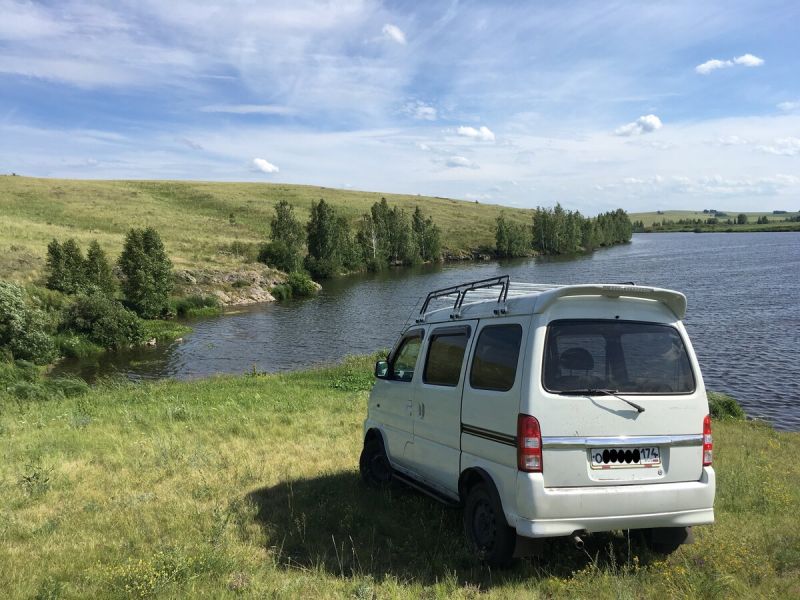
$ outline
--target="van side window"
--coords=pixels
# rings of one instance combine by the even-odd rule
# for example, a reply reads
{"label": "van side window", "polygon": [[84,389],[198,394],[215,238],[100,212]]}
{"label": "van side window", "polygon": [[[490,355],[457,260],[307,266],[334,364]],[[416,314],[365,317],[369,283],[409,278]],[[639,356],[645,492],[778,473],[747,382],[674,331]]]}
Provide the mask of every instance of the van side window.
{"label": "van side window", "polygon": [[497,391],[508,391],[514,386],[523,328],[517,324],[508,324],[484,327],[479,336],[473,358],[470,375],[470,384],[472,388]]}
{"label": "van side window", "polygon": [[423,375],[423,382],[427,384],[453,387],[458,385],[466,346],[469,338],[469,329],[464,327],[439,329],[431,335],[425,368]]}
{"label": "van side window", "polygon": [[391,362],[390,367],[389,379],[406,382],[412,381],[415,368],[422,342],[422,337],[418,335],[404,339],[401,343]]}

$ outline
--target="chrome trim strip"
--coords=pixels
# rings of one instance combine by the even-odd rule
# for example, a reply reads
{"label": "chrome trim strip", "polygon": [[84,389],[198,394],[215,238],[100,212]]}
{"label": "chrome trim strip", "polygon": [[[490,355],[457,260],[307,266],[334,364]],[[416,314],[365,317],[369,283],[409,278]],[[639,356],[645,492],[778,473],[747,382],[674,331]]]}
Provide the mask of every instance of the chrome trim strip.
{"label": "chrome trim strip", "polygon": [[666,446],[670,447],[703,445],[703,434],[689,434],[685,435],[653,436],[627,436],[605,437],[542,437],[543,448],[559,449],[640,446]]}

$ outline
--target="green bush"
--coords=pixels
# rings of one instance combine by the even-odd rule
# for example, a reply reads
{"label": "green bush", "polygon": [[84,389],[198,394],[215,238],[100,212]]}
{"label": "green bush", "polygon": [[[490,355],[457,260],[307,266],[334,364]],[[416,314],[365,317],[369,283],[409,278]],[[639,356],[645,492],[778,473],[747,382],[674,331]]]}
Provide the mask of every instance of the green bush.
{"label": "green bush", "polygon": [[86,287],[93,286],[97,288],[105,294],[113,297],[116,291],[117,285],[117,280],[113,273],[105,253],[101,248],[96,240],[90,243],[85,262],[84,268]]}
{"label": "green bush", "polygon": [[92,342],[104,348],[117,349],[142,342],[144,338],[144,330],[141,322],[137,316],[117,302],[100,293],[96,293],[88,296],[81,296],[66,311],[60,328],[62,332],[70,332],[84,335]]}
{"label": "green bush", "polygon": [[145,340],[155,339],[158,343],[170,342],[178,339],[191,332],[191,328],[174,320],[143,320],[142,324],[144,328]]}
{"label": "green bush", "polygon": [[27,285],[25,290],[33,305],[42,310],[48,313],[59,313],[69,305],[72,300],[70,296],[58,291],[35,285]]}
{"label": "green bush", "polygon": [[712,417],[718,419],[726,418],[730,419],[739,420],[745,419],[746,416],[744,411],[736,400],[732,397],[726,394],[717,392],[708,392],[707,394],[709,403],[710,411]]}
{"label": "green bush", "polygon": [[270,290],[270,292],[275,299],[279,301],[284,301],[288,300],[292,298],[292,292],[291,287],[286,284],[279,284],[274,286]]}
{"label": "green bush", "polygon": [[193,295],[185,297],[171,300],[171,312],[181,317],[208,316],[214,315],[219,313],[221,309],[220,301],[215,296],[197,295]]}
{"label": "green bush", "polygon": [[320,280],[330,279],[338,275],[341,270],[341,265],[332,259],[326,258],[318,258],[308,255],[303,262],[306,269],[315,279]]}
{"label": "green bush", "polygon": [[127,233],[123,251],[119,258],[118,263],[123,275],[122,288],[127,303],[141,318],[157,318],[163,316],[169,310],[169,294],[172,288],[172,264],[167,255],[160,237],[155,228],[132,229]]}
{"label": "green bush", "polygon": [[63,357],[81,359],[95,356],[104,352],[104,348],[89,340],[86,336],[67,332],[68,333],[59,333],[54,336],[54,341],[59,355]]}
{"label": "green bush", "polygon": [[281,240],[266,243],[262,245],[258,257],[258,261],[283,271],[288,272],[298,268],[301,261],[296,249],[292,248]]}
{"label": "green bush", "polygon": [[301,263],[304,237],[304,227],[295,216],[294,209],[287,201],[281,200],[275,206],[275,214],[271,220],[270,227],[271,242],[262,245],[258,260],[286,272],[290,272],[298,269]]}
{"label": "green bush", "polygon": [[0,349],[6,349],[16,359],[30,360],[38,364],[45,364],[55,358],[55,347],[51,338],[46,329],[46,322],[45,315],[40,311],[30,306],[27,296],[22,288],[10,282],[0,281]]}
{"label": "green bush", "polygon": [[286,283],[291,290],[292,296],[296,298],[309,297],[317,293],[317,287],[312,279],[306,273],[297,271],[289,274]]}
{"label": "green bush", "polygon": [[307,273],[299,271],[289,274],[285,283],[279,284],[272,287],[270,292],[276,300],[283,301],[295,298],[302,298],[314,295],[317,291],[317,286]]}
{"label": "green bush", "polygon": [[54,238],[48,245],[46,267],[48,273],[46,285],[49,289],[60,291],[69,294],[74,294],[84,289],[86,277],[84,257],[75,239],[69,239],[62,244]]}

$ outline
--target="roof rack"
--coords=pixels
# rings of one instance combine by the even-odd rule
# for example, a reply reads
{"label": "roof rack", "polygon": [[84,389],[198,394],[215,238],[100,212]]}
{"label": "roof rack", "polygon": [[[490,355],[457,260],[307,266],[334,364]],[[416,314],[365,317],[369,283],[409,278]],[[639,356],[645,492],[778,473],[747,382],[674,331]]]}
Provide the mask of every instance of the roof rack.
{"label": "roof rack", "polygon": [[[424,323],[432,301],[449,296],[456,296],[449,315],[451,320],[461,318],[461,310],[468,293],[474,292],[474,302],[497,302],[493,311],[495,315],[507,314],[508,309],[508,298],[536,297],[535,305],[531,308],[537,313],[543,312],[557,300],[565,297],[597,295],[612,298],[618,298],[622,296],[633,298],[642,298],[659,301],[672,311],[679,320],[685,316],[686,306],[686,298],[682,293],[671,290],[637,285],[633,282],[595,284],[554,284],[511,282],[507,275],[464,283],[432,291],[426,296],[415,323]],[[499,294],[489,289],[500,286]]]}
{"label": "roof rack", "polygon": [[416,320],[417,323],[424,321],[425,315],[428,307],[433,300],[447,296],[456,295],[455,301],[453,305],[453,313],[457,314],[463,303],[467,293],[476,290],[494,287],[498,286],[502,286],[497,299],[497,303],[502,303],[507,299],[510,281],[509,275],[503,275],[501,276],[469,282],[432,291],[427,296],[419,312],[419,316]]}

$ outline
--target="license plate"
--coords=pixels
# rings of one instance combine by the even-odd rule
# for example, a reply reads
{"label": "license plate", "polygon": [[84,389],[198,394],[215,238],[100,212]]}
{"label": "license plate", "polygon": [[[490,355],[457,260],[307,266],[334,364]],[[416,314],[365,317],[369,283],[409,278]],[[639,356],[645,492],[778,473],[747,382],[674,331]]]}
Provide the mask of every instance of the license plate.
{"label": "license plate", "polygon": [[619,447],[617,448],[595,448],[591,449],[591,467],[594,469],[603,469],[633,467],[653,467],[661,464],[660,447]]}

